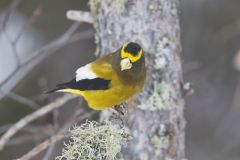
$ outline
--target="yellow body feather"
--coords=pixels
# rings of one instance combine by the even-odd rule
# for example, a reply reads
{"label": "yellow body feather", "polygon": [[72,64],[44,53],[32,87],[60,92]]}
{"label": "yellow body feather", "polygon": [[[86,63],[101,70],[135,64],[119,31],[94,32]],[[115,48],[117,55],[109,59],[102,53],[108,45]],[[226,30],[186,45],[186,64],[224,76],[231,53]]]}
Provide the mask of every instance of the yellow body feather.
{"label": "yellow body feather", "polygon": [[89,90],[83,91],[72,89],[63,89],[58,91],[63,92],[68,92],[76,94],[83,96],[88,103],[89,107],[96,110],[102,110],[115,105],[119,105],[140,92],[142,89],[144,85],[146,73],[145,69],[143,74],[142,73],[138,80],[133,83],[129,82],[128,83],[124,83],[123,81],[112,67],[113,56],[109,54],[109,56],[102,58],[99,59],[91,63],[91,70],[100,78],[106,79],[107,80],[111,80],[110,84],[109,89],[105,90]]}

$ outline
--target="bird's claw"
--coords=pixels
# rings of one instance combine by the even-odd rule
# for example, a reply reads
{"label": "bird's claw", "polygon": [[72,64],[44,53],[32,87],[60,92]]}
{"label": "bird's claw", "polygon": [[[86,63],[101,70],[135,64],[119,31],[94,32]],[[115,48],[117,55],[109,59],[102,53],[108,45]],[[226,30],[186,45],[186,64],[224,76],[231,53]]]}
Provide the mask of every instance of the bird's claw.
{"label": "bird's claw", "polygon": [[123,115],[128,111],[126,110],[127,106],[126,103],[122,103],[124,104],[117,105],[113,107],[115,111],[119,114]]}

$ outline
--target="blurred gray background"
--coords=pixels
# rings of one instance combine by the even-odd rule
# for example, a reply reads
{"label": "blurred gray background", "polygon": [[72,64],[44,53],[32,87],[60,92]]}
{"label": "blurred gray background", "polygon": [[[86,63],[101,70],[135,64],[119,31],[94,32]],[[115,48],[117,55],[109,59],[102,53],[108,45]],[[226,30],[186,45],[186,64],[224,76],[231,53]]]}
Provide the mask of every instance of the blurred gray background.
{"label": "blurred gray background", "polygon": [[[186,150],[187,158],[191,160],[240,160],[240,154],[240,77],[239,77],[240,65],[240,0],[181,0],[180,10],[181,35],[183,48],[182,59],[185,80],[190,82],[194,85],[195,93],[191,97],[187,97],[185,113],[187,121],[186,140]],[[16,58],[23,62],[37,50],[42,47],[50,43],[62,35],[73,23],[65,18],[65,14],[67,10],[72,9],[88,10],[87,1],[73,0],[35,0],[29,1],[25,0],[19,1],[19,3],[7,19],[7,25],[3,26],[6,16],[14,5],[10,0],[0,0],[0,23],[1,27],[0,42],[0,85],[4,84],[8,77],[18,68]],[[95,59],[94,52],[95,48],[93,35],[89,35],[81,40],[76,40],[58,49],[53,49],[52,53],[26,72],[23,76],[19,76],[19,81],[12,91],[13,94],[6,96],[0,100],[0,135],[4,132],[8,126],[34,110],[25,104],[19,103],[16,99],[16,94],[31,99],[40,106],[45,104],[50,101],[54,96],[46,97],[43,93],[46,89],[51,88],[56,84],[69,80],[74,76],[75,71],[78,67],[87,63]],[[13,140],[0,155],[0,159],[8,160],[18,157],[26,152],[45,138],[43,137],[34,137],[31,133],[30,137]],[[82,33],[93,29],[92,25],[86,24],[81,24],[76,31],[76,33]],[[34,125],[47,125],[52,123],[52,115],[48,115],[45,119],[38,120]],[[71,114],[71,112],[65,109],[65,113]]]}

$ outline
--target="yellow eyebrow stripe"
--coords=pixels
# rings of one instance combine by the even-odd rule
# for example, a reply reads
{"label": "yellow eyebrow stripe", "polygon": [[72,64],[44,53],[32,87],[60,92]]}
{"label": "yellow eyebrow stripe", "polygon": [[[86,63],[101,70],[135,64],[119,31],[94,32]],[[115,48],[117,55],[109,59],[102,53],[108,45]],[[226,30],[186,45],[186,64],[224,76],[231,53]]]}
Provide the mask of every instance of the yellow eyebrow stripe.
{"label": "yellow eyebrow stripe", "polygon": [[130,53],[129,52],[125,52],[123,48],[121,51],[121,58],[129,58],[131,62],[134,62],[138,61],[141,57],[143,53],[143,51],[142,50],[138,52],[139,53],[135,56],[134,56]]}

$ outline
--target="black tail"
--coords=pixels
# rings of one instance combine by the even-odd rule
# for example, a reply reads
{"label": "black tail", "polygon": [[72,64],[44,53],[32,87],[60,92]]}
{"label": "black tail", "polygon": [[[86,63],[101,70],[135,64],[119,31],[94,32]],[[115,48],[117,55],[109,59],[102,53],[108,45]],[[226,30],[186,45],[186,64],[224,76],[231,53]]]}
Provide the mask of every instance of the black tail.
{"label": "black tail", "polygon": [[63,89],[69,88],[71,85],[69,85],[73,83],[74,80],[75,82],[75,79],[71,81],[66,83],[62,83],[55,86],[57,87],[55,89],[51,89],[51,90],[45,92],[45,94],[49,94],[57,91]]}
{"label": "black tail", "polygon": [[54,88],[56,89],[52,89],[44,92],[45,94],[49,94],[57,91],[61,89],[64,89],[62,88]]}

